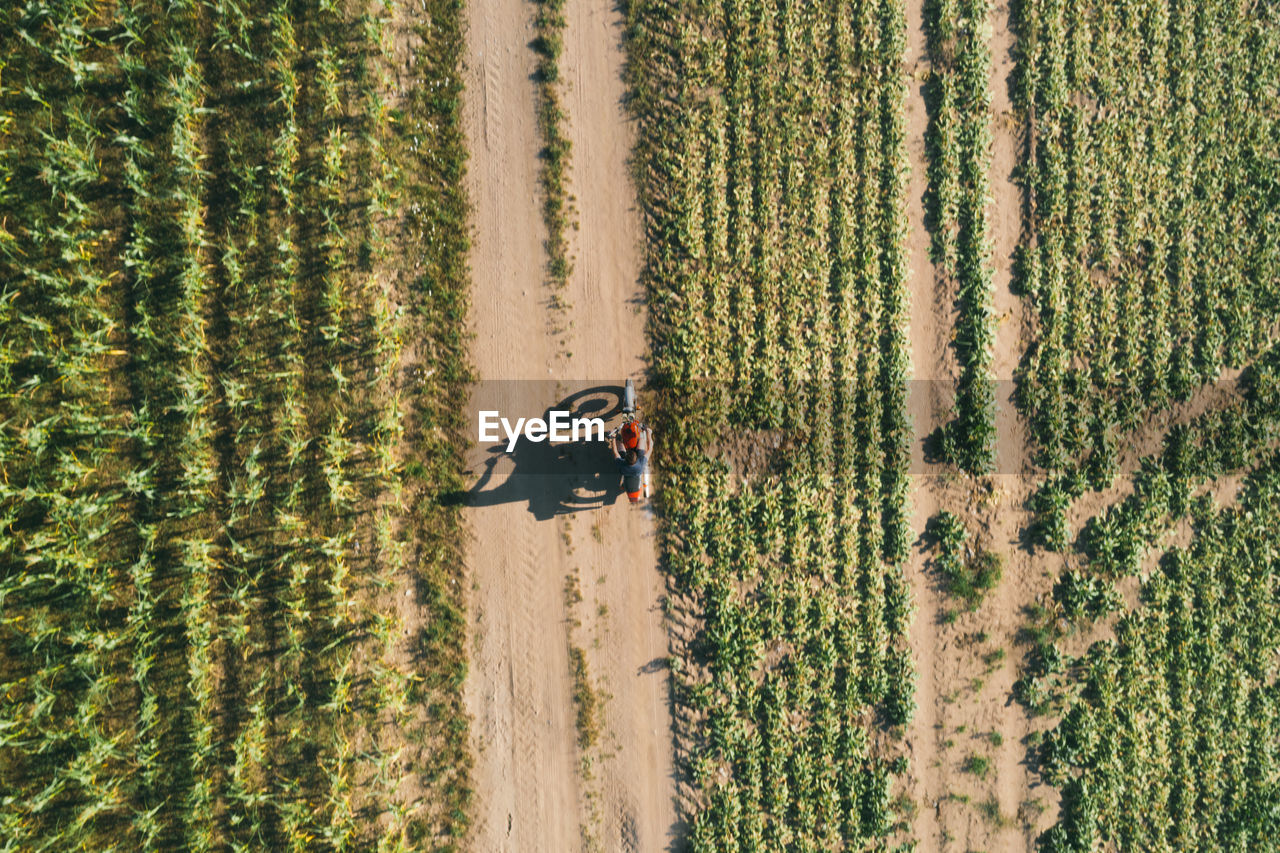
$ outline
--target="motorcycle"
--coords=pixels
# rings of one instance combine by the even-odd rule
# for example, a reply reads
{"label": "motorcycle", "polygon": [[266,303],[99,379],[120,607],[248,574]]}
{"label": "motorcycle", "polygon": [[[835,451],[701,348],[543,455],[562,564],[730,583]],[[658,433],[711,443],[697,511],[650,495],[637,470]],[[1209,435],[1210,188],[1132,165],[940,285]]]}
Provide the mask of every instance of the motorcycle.
{"label": "motorcycle", "polygon": [[645,465],[639,477],[623,476],[623,486],[632,504],[637,503],[642,499],[648,499],[650,492],[650,466],[653,444],[653,431],[639,419],[634,382],[628,378],[625,382],[622,403],[622,422],[606,435],[611,447],[616,449],[617,443],[620,439],[624,450],[637,448],[642,434],[648,436]]}

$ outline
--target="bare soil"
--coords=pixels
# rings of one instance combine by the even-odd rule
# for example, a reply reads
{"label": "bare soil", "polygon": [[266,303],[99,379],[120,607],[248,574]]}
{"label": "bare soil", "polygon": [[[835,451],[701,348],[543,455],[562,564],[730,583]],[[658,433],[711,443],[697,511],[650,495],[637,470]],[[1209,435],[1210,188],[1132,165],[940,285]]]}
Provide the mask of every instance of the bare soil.
{"label": "bare soil", "polygon": [[[997,381],[997,473],[977,479],[924,459],[923,439],[950,417],[949,383],[959,374],[952,346],[955,292],[930,262],[922,198],[927,184],[924,134],[928,122],[923,89],[929,70],[923,28],[923,2],[913,0],[907,4],[908,146],[912,172],[908,203],[911,279],[910,337],[915,380],[912,406],[917,440],[914,456],[913,526],[919,537],[909,567],[917,611],[910,638],[918,672],[917,713],[906,734],[912,769],[904,787],[917,809],[913,830],[920,851],[1026,850],[1055,816],[1056,795],[1038,784],[1027,762],[1026,735],[1048,724],[1031,720],[1011,696],[1021,652],[1014,640],[1026,620],[1023,610],[1050,589],[1058,558],[1032,554],[1023,541],[1029,518],[1025,506],[1034,482],[1025,427],[1010,399],[1013,373],[1032,334],[1020,298],[1011,291],[1012,257],[1023,227],[1023,194],[1010,177],[1026,146],[1025,131],[1014,118],[1007,81],[1013,65],[1009,7],[997,6],[992,17],[992,149],[990,225],[997,325],[993,369]],[[923,537],[929,518],[945,508],[963,519],[973,546],[992,550],[1004,557],[1003,580],[971,614],[941,590],[931,561],[935,550]],[[988,768],[982,776],[964,768],[971,755],[988,760]]]}
{"label": "bare soil", "polygon": [[[622,501],[545,513],[533,480],[508,493],[527,500],[485,501],[465,509],[472,535],[468,547],[472,648],[466,698],[473,721],[475,812],[470,846],[477,851],[655,850],[667,846],[674,821],[671,724],[665,663],[668,648],[652,516]],[[572,149],[569,184],[580,225],[569,237],[575,267],[557,309],[547,286],[537,160],[532,5],[480,0],[470,5],[465,114],[472,153],[469,184],[476,230],[472,257],[474,360],[479,380],[543,380],[538,386],[572,391],[642,375],[645,313],[640,284],[640,230],[627,163],[634,133],[624,111],[620,15],[611,5],[568,0],[560,78]],[[584,755],[579,747],[569,656],[570,635],[586,653],[588,677],[603,700],[599,742]],[[499,487],[512,473],[511,461],[501,456],[493,467],[485,488]],[[565,600],[565,578],[576,570],[583,598],[570,612]],[[551,391],[540,407],[557,403]]]}
{"label": "bare soil", "polygon": [[938,398],[942,382],[959,374],[949,343],[953,327],[952,313],[937,285],[939,276],[929,256],[930,236],[925,227],[924,198],[927,186],[927,158],[925,140],[928,119],[924,90],[930,67],[927,57],[922,0],[907,2],[907,52],[904,60],[908,86],[906,125],[910,176],[907,199],[910,306],[908,338],[911,347],[912,389],[909,399],[915,435],[912,447],[912,528],[917,537],[907,569],[916,608],[909,639],[917,675],[917,710],[905,736],[910,768],[904,791],[914,801],[916,816],[912,831],[921,851],[936,850],[942,830],[941,816],[934,804],[946,793],[935,780],[940,759],[941,706],[939,692],[949,677],[942,667],[936,622],[943,604],[938,590],[928,574],[921,538],[928,520],[939,511],[943,497],[938,467],[924,462],[924,440],[947,416],[947,401]]}

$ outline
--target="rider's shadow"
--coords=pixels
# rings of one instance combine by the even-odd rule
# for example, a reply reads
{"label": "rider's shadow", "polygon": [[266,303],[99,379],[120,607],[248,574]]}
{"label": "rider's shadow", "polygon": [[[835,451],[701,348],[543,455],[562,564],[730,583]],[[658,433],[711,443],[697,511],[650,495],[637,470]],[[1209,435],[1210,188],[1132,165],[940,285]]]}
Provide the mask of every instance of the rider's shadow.
{"label": "rider's shadow", "polygon": [[[536,520],[547,520],[559,515],[611,505],[622,495],[621,479],[607,441],[600,441],[597,432],[590,439],[554,444],[547,440],[532,443],[522,434],[509,454],[506,439],[486,449],[481,476],[470,489],[444,494],[441,502],[476,507],[526,501]],[[622,388],[615,386],[597,386],[574,394],[542,412],[540,418],[549,422],[551,410],[570,411],[573,418],[600,418],[607,423],[621,411]]]}

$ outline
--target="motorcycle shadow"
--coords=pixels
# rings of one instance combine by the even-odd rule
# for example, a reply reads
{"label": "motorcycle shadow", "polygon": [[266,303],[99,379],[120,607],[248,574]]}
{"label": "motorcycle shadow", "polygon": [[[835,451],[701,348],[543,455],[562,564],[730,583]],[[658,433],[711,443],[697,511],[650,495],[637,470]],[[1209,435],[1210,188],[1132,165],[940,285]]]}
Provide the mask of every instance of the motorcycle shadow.
{"label": "motorcycle shadow", "polygon": [[[613,505],[623,493],[622,482],[607,441],[581,440],[552,444],[548,441],[532,442],[521,436],[510,454],[503,442],[484,448],[485,457],[479,479],[471,488],[446,493],[441,496],[441,504],[471,507],[484,507],[510,503],[525,503],[537,520],[548,520],[561,515]],[[609,404],[600,398],[620,400],[621,388],[602,386],[577,393],[544,411],[542,417],[549,420],[551,410],[572,411],[578,416],[603,418],[607,424],[620,410],[620,403]]]}

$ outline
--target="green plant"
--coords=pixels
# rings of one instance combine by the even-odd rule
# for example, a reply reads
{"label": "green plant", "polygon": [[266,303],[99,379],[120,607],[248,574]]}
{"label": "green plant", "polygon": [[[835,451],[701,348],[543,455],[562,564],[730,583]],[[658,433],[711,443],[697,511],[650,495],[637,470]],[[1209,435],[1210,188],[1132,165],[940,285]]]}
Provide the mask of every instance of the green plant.
{"label": "green plant", "polygon": [[[1016,10],[1021,43],[1014,100],[1023,121],[1034,122],[1037,139],[1018,175],[1031,204],[1015,276],[1037,325],[1030,358],[1017,376],[1017,403],[1027,416],[1043,481],[1033,500],[1039,544],[1061,551],[1072,545],[1067,509],[1084,491],[1106,489],[1119,474],[1119,448],[1173,403],[1187,400],[1229,367],[1246,367],[1270,347],[1272,336],[1237,285],[1255,274],[1248,259],[1270,251],[1277,237],[1271,226],[1240,231],[1234,223],[1253,220],[1269,204],[1249,189],[1272,180],[1273,168],[1249,169],[1275,116],[1267,111],[1246,134],[1225,115],[1200,121],[1202,108],[1255,81],[1256,63],[1272,56],[1250,16],[1224,2],[1197,7],[1194,14],[1174,3],[1154,2],[1143,11],[1169,25],[1149,29],[1120,26],[1110,14],[1080,17],[1052,3],[1034,0]],[[1240,469],[1259,452],[1251,415],[1272,418],[1247,403],[1225,418],[1221,412],[1171,430],[1167,452],[1149,460],[1147,484],[1159,488],[1120,502],[1081,533],[1092,556],[1115,570],[1136,571],[1139,557],[1186,507],[1186,476]],[[1117,111],[1082,112],[1074,99],[1091,92]],[[1142,71],[1124,70],[1125,57],[1155,56],[1157,65]],[[1200,44],[1212,37],[1219,62],[1204,68]],[[1198,18],[1215,17],[1213,32]],[[1184,135],[1195,124],[1194,142]]]}
{"label": "green plant", "polygon": [[975,754],[968,755],[962,765],[962,770],[983,779],[985,779],[990,768],[990,762],[987,757]]}
{"label": "green plant", "polygon": [[1003,828],[1012,824],[1012,821],[1002,813],[1000,807],[998,799],[993,795],[978,804],[978,810],[985,820],[991,825],[998,828]]}
{"label": "green plant", "polygon": [[[628,79],[639,132],[634,171],[646,217],[646,285],[658,416],[670,450],[662,561],[675,593],[704,618],[697,649],[677,650],[690,664],[673,672],[673,696],[706,721],[685,764],[701,804],[692,817],[691,847],[774,849],[872,846],[893,828],[892,779],[904,770],[891,753],[871,749],[867,723],[849,723],[848,711],[863,708],[888,728],[890,743],[914,710],[914,675],[906,638],[912,605],[903,568],[912,540],[907,508],[911,430],[906,418],[906,314],[904,89],[898,70],[905,47],[905,15],[899,2],[875,2],[855,16],[837,7],[736,3],[675,7],[647,0],[627,6]],[[750,463],[730,470],[720,449],[726,439],[748,445]],[[801,748],[801,739],[823,744],[818,750]]]}
{"label": "green plant", "polygon": [[569,650],[571,679],[573,684],[573,700],[576,708],[575,727],[577,731],[579,747],[584,750],[592,748],[599,740],[600,712],[600,701],[599,694],[592,685],[587,668],[585,652],[577,646],[571,646]]}
{"label": "green plant", "polygon": [[926,131],[926,150],[928,157],[927,219],[931,232],[931,256],[947,282],[955,282],[957,314],[954,343],[961,370],[956,390],[956,418],[941,429],[937,444],[942,458],[973,474],[989,474],[995,464],[995,396],[991,365],[995,333],[992,305],[993,280],[987,218],[991,140],[990,33],[987,23],[991,9],[990,0],[943,0],[925,4],[926,42],[932,69],[925,93],[931,114]]}
{"label": "green plant", "polygon": [[[565,131],[566,115],[560,96],[559,58],[563,48],[563,32],[565,27],[564,0],[537,0],[534,49],[538,57],[536,76],[538,91],[538,126],[543,142],[541,157],[540,181],[543,194],[543,219],[549,233],[545,243],[550,284],[558,291],[566,285],[572,269],[567,236],[568,229],[577,227],[574,209],[567,187],[571,143]],[[562,294],[556,293],[553,297],[555,305],[563,307]]]}
{"label": "green plant", "polygon": [[[294,3],[213,1],[99,7],[83,2],[10,8],[0,14],[13,38],[0,81],[0,262],[13,286],[0,295],[0,370],[3,545],[3,681],[0,827],[14,849],[250,849],[269,835],[334,848],[398,839],[426,819],[439,839],[461,835],[470,812],[466,720],[457,713],[464,667],[457,513],[434,504],[408,506],[405,475],[433,494],[456,487],[461,477],[459,404],[468,375],[457,310],[465,303],[467,238],[457,97],[462,41],[458,8],[430,0],[416,13],[425,27],[395,120],[379,92],[390,91],[389,12],[323,3],[300,16]],[[412,808],[398,794],[397,753],[406,744],[446,766]],[[419,637],[376,604],[390,590],[417,593],[428,626]],[[400,398],[406,337],[429,351],[435,380]],[[395,301],[382,284],[391,256],[411,258]]]}
{"label": "green plant", "polygon": [[970,557],[967,543],[968,534],[959,518],[948,511],[944,511],[931,519],[929,528],[938,545],[938,555],[934,561],[942,577],[944,589],[951,595],[961,599],[970,611],[975,610],[987,592],[997,586],[1002,576],[1002,558],[994,552],[982,550]]}
{"label": "green plant", "polygon": [[[1069,658],[1051,644],[1034,650],[1028,660],[1029,694],[1057,711],[1058,722],[1042,736],[1028,739],[1043,778],[1061,791],[1064,807],[1044,837],[1053,845],[1079,844],[1104,833],[1142,847],[1155,843],[1154,817],[1179,834],[1200,831],[1261,839],[1270,826],[1260,815],[1242,815],[1220,800],[1205,800],[1192,819],[1160,792],[1197,790],[1193,781],[1227,777],[1239,766],[1273,766],[1268,745],[1275,737],[1276,720],[1256,692],[1271,677],[1250,663],[1258,652],[1272,657],[1280,643],[1275,631],[1277,608],[1266,560],[1280,502],[1280,458],[1275,454],[1247,477],[1235,505],[1222,510],[1203,502],[1192,507],[1195,520],[1190,544],[1172,549],[1143,583],[1138,607],[1117,622],[1114,640],[1093,645],[1079,660]],[[1152,719],[1160,732],[1200,731],[1193,742],[1170,736],[1149,755],[1135,745],[1142,719]],[[1251,651],[1222,639],[1250,635],[1259,645]]]}

